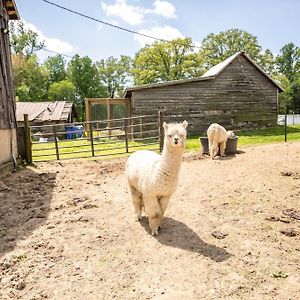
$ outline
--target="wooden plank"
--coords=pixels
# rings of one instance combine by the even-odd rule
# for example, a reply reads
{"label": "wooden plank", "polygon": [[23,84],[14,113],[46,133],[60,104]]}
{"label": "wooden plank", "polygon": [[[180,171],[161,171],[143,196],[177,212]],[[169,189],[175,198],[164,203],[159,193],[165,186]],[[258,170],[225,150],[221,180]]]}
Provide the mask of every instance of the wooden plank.
{"label": "wooden plank", "polygon": [[30,164],[32,163],[32,146],[31,139],[30,128],[28,118],[28,114],[24,114],[24,124],[25,142],[26,156],[25,158],[27,163]]}
{"label": "wooden plank", "polygon": [[92,153],[92,157],[96,156],[95,155],[94,143],[93,132],[93,125],[91,122],[89,125],[90,137],[91,149]]}
{"label": "wooden plank", "polygon": [[53,129],[53,134],[55,143],[56,159],[58,160],[60,159],[59,155],[58,140],[56,127],[54,124]]}

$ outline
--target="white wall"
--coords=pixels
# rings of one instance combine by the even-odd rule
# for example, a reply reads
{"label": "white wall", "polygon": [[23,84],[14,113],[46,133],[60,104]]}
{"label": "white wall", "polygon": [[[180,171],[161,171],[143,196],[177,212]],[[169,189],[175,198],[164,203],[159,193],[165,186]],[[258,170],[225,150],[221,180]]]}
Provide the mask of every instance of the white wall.
{"label": "white wall", "polygon": [[16,157],[18,156],[17,145],[16,129],[8,130],[9,129],[6,130],[0,129],[0,165],[13,160],[12,158],[11,147],[12,146],[13,153]]}
{"label": "white wall", "polygon": [[[287,125],[291,125],[300,124],[300,114],[296,114],[292,115],[287,115]],[[285,121],[285,115],[278,115],[278,121],[277,121],[279,125],[284,125]]]}

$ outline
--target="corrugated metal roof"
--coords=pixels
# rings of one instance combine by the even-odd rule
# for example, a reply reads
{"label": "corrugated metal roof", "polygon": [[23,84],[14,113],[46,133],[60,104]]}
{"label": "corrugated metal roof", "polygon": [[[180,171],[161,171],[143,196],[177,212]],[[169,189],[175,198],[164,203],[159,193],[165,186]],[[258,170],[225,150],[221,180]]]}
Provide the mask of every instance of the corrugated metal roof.
{"label": "corrugated metal roof", "polygon": [[238,52],[219,63],[211,68],[200,77],[203,77],[216,76],[232,62],[235,58],[241,54],[241,52]]}
{"label": "corrugated metal roof", "polygon": [[229,64],[239,56],[242,55],[253,65],[277,87],[280,91],[284,91],[284,89],[276,82],[259,66],[243,51],[240,51],[231,56],[218,64],[214,66],[201,76],[205,78],[211,76],[215,77],[219,75]]}
{"label": "corrugated metal roof", "polygon": [[63,121],[67,120],[69,116],[72,112],[73,103],[64,101],[56,101],[54,102],[16,102],[16,113],[17,121],[20,122],[24,121],[24,114],[28,114],[29,121],[41,122],[56,121]]}

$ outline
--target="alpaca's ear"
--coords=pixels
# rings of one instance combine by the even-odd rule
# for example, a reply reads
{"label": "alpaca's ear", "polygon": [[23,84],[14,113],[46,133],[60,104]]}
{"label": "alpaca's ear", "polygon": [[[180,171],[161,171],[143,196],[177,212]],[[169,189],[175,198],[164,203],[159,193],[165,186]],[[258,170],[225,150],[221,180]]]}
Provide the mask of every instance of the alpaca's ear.
{"label": "alpaca's ear", "polygon": [[188,123],[185,119],[182,124],[182,125],[185,129],[186,127],[187,129]]}
{"label": "alpaca's ear", "polygon": [[163,126],[166,131],[168,128],[168,124],[165,122],[163,122]]}

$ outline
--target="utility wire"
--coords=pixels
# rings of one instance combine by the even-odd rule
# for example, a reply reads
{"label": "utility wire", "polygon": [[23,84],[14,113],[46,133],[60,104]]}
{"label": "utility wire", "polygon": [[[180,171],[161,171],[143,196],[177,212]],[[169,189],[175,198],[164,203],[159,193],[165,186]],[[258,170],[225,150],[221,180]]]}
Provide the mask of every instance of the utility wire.
{"label": "utility wire", "polygon": [[71,58],[73,57],[66,54],[61,53],[48,49],[44,47],[38,50],[43,50],[49,52],[60,55],[70,58]]}
{"label": "utility wire", "polygon": [[[87,15],[71,9],[65,7],[53,2],[46,0],[41,0],[44,2],[53,6],[57,7],[61,9],[80,16],[94,21],[111,27],[116,28],[123,31],[130,33],[135,34],[152,39],[159,41],[166,42],[170,42],[170,41],[165,39],[159,38],[149,35],[145,34],[126,28],[112,24],[108,22],[103,21]],[[196,48],[202,48],[200,47],[195,45],[191,45],[191,47]]]}

